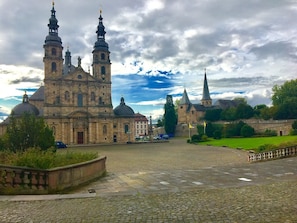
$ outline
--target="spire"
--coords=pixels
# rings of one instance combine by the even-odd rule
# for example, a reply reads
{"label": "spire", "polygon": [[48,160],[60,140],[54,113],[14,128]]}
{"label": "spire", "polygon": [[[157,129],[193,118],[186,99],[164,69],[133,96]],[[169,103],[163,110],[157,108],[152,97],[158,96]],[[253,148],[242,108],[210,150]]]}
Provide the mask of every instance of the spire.
{"label": "spire", "polygon": [[58,34],[58,27],[59,29],[58,20],[56,18],[55,12],[56,13],[54,6],[54,0],[52,3],[51,17],[50,17],[48,26],[49,28],[49,33],[54,33]]}
{"label": "spire", "polygon": [[212,104],[212,98],[211,100],[210,95],[208,85],[206,74],[206,67],[205,69],[204,80],[203,93],[202,100],[201,100],[203,105],[206,106],[211,106]]}
{"label": "spire", "polygon": [[72,63],[71,62],[71,52],[69,51],[69,47],[67,47],[67,51],[65,53],[65,65],[69,67],[71,67]]}
{"label": "spire", "polygon": [[105,41],[105,34],[106,34],[105,30],[105,26],[103,24],[102,10],[100,10],[99,23],[97,27],[97,32],[96,30],[97,36],[97,40],[94,47],[94,51],[100,50],[107,51],[108,51],[108,45]]}
{"label": "spire", "polygon": [[45,44],[50,44],[48,43],[57,44],[61,45],[62,44],[61,39],[58,35],[58,27],[59,29],[58,21],[56,17],[56,11],[54,5],[55,5],[53,0],[52,4],[51,15],[51,16],[49,20],[49,24],[48,25],[49,29],[49,33],[47,37],[46,36]]}
{"label": "spire", "polygon": [[184,89],[183,95],[179,103],[181,105],[187,105],[191,104],[191,103],[188,96],[186,89]]}

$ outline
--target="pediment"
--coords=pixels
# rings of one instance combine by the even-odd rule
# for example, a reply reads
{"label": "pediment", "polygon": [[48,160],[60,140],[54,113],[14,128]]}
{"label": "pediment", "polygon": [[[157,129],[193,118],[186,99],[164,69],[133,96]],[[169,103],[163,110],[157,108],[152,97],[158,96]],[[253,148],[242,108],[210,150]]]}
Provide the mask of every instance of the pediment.
{"label": "pediment", "polygon": [[91,75],[89,75],[91,74],[86,72],[81,68],[76,68],[74,71],[64,76],[63,77],[64,80],[79,81],[96,81],[96,79]]}

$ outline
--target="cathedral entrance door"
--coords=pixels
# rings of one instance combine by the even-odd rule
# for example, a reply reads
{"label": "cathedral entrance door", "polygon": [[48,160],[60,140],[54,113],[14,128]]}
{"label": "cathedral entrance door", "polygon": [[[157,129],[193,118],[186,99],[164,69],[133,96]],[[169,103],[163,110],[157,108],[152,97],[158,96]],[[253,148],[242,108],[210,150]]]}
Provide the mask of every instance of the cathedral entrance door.
{"label": "cathedral entrance door", "polygon": [[84,142],[84,136],[83,132],[77,132],[77,143],[79,144],[83,144]]}

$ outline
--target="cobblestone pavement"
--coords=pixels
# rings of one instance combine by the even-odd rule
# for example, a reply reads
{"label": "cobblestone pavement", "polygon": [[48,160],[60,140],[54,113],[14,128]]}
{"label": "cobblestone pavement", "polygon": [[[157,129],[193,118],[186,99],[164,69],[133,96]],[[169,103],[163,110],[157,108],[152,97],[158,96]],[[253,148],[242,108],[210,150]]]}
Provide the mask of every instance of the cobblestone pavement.
{"label": "cobblestone pavement", "polygon": [[[30,223],[45,222],[145,222],[265,222],[281,222],[290,223],[297,222],[297,157],[251,164],[247,163],[246,152],[224,148],[206,147],[196,146],[187,144],[180,140],[174,140],[169,143],[141,145],[126,145],[114,146],[86,147],[85,150],[95,150],[107,157],[108,176],[68,194],[43,196],[0,196],[0,222],[26,222]],[[88,193],[89,189],[93,190],[97,193]]]}

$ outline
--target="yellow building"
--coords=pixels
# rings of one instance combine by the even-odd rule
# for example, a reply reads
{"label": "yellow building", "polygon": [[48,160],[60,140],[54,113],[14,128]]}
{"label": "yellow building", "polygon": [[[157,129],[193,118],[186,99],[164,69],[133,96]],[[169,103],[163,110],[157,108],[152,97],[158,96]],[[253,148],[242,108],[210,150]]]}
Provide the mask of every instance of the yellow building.
{"label": "yellow building", "polygon": [[[111,67],[109,47],[105,39],[105,29],[102,16],[100,11],[99,23],[97,27],[97,40],[94,44],[92,54],[93,58],[92,69],[92,74],[84,70],[81,66],[81,59],[78,58],[77,66],[72,64],[70,52],[68,48],[63,59],[63,50],[62,41],[58,34],[59,27],[53,2],[48,26],[49,32],[45,39],[44,46],[44,55],[43,59],[44,65],[44,86],[40,87],[30,98],[18,106],[18,114],[20,116],[25,103],[35,106],[38,110],[38,115],[43,117],[47,123],[54,131],[55,139],[68,144],[111,143],[133,141],[135,137],[130,137],[130,134],[135,132],[134,127],[134,110],[125,104],[124,98],[120,98],[120,103],[114,110],[112,105],[111,84]],[[1,133],[5,132],[5,126],[9,121],[4,121],[1,125]]]}

